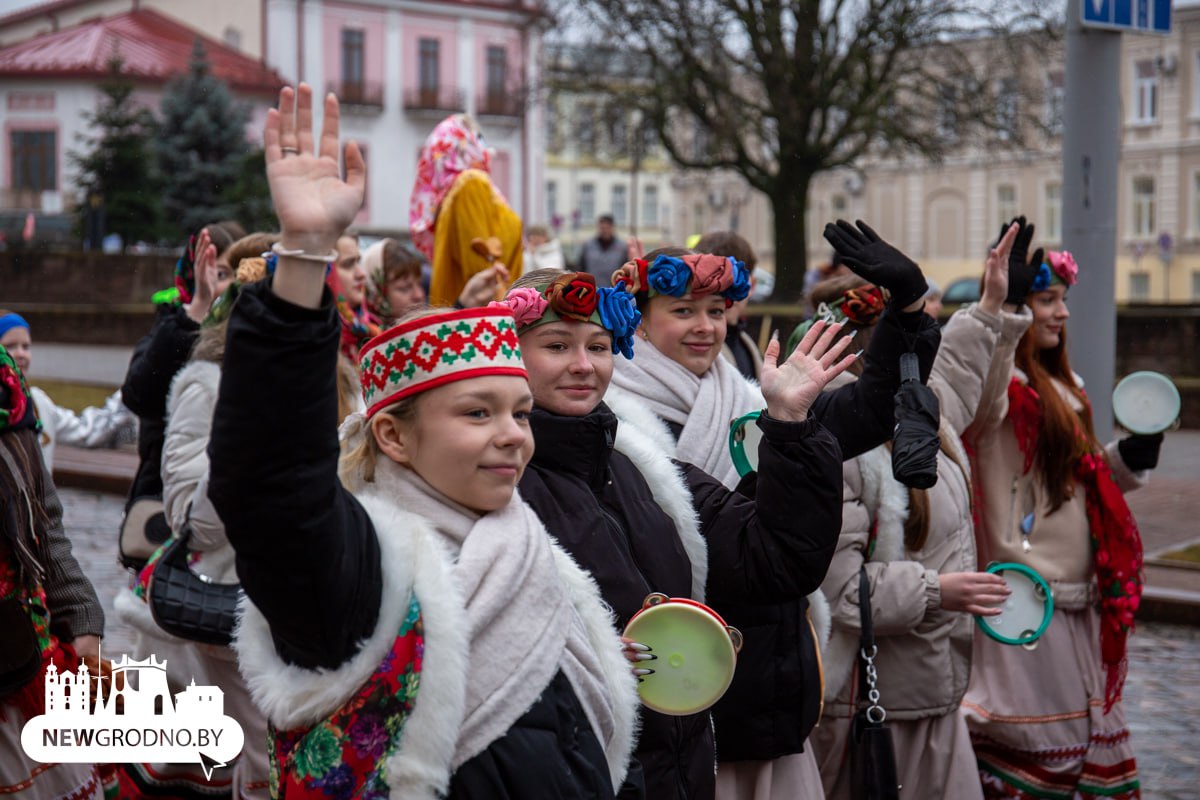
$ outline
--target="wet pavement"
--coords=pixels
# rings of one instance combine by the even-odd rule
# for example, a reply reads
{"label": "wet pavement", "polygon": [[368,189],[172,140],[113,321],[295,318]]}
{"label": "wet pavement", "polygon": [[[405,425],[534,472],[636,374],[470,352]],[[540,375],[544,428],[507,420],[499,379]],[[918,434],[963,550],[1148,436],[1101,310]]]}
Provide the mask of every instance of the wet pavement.
{"label": "wet pavement", "polygon": [[[1200,737],[1200,628],[1144,622],[1130,641],[1128,679],[1126,689],[1126,710],[1139,762],[1146,800],[1194,800],[1200,796],[1200,751],[1194,744]],[[130,631],[117,620],[112,610],[114,595],[128,583],[128,573],[117,563],[116,536],[122,512],[122,497],[64,487],[60,492],[65,508],[66,527],[82,567],[97,588],[108,618],[104,649],[107,656],[119,658],[131,641]]]}

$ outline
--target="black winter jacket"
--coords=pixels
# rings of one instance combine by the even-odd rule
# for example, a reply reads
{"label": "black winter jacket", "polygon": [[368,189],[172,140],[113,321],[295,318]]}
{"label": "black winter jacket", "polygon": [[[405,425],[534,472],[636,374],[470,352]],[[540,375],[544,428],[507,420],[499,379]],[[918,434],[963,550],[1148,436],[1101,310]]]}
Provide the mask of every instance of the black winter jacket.
{"label": "black winter jacket", "polygon": [[[210,466],[209,495],[225,526],[244,590],[269,622],[277,652],[285,660],[300,667],[333,669],[351,657],[376,626],[381,601],[382,575],[377,534],[363,507],[338,481],[337,394],[335,367],[341,329],[327,289],[320,310],[300,308],[275,296],[265,284],[244,289],[231,315],[224,364],[209,446]],[[449,797],[458,800],[482,798],[553,800],[560,798],[611,798],[613,794],[603,750],[570,684],[559,674],[549,683],[538,701],[505,735],[454,772]]]}
{"label": "black winter jacket", "polygon": [[140,461],[131,489],[127,505],[139,497],[162,497],[161,458],[165,434],[167,397],[174,377],[187,362],[201,327],[179,305],[159,305],[151,331],[139,341],[134,350],[121,391],[124,404],[139,417],[138,452]]}
{"label": "black winter jacket", "polygon": [[[537,449],[519,485],[522,496],[537,512],[549,531],[595,579],[622,628],[651,592],[691,597],[691,565],[672,519],[658,505],[644,476],[627,457],[613,448],[617,430],[617,417],[603,404],[586,417],[565,417],[536,408],[530,418]],[[832,436],[818,422],[784,423],[767,418],[762,421],[764,478],[758,488],[758,504],[733,492],[695,466],[676,463],[688,488],[708,550],[708,587],[728,597],[766,601],[794,600],[817,588],[830,563],[840,523],[840,452]],[[708,713],[673,718],[644,708],[637,757],[645,779],[647,797],[665,799],[712,798],[715,791],[712,725]]]}
{"label": "black winter jacket", "polygon": [[[739,666],[729,691],[713,709],[719,761],[768,760],[802,751],[807,736],[819,718],[822,699],[818,649],[806,599],[777,604],[756,603],[725,594],[720,586],[711,589],[709,600],[745,638]],[[820,395],[811,412],[836,436],[844,458],[849,459],[890,440],[894,426],[894,395],[899,385],[899,356],[913,349],[919,358],[922,381],[927,380],[940,342],[940,330],[934,320],[922,312],[904,313],[889,309],[881,316],[876,334],[871,338],[863,376],[853,384]],[[761,468],[756,480],[743,481],[738,490],[752,495],[761,491],[767,469]]]}

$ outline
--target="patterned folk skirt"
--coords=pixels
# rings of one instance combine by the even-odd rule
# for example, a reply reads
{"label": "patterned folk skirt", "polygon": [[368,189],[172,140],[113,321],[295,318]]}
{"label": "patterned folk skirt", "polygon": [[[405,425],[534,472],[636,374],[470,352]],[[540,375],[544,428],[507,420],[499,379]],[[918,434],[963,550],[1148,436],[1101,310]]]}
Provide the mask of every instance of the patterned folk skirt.
{"label": "patterned folk skirt", "polygon": [[1140,798],[1140,784],[1122,704],[1119,700],[1107,714],[1103,712],[1105,676],[1099,649],[1099,616],[1097,610],[1063,611],[1056,608],[1051,624],[1032,651],[1002,644],[982,635],[974,637],[973,671],[962,709],[971,734],[986,798]]}
{"label": "patterned folk skirt", "polygon": [[96,767],[91,764],[45,764],[34,761],[26,756],[21,745],[21,731],[28,719],[14,706],[0,704],[0,796],[6,800],[102,800],[104,792]]}

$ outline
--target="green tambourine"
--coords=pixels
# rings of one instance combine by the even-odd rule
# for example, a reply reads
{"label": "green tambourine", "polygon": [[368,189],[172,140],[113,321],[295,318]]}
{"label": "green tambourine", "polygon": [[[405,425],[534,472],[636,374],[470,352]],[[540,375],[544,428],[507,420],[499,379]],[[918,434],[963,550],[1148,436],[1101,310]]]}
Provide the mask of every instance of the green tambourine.
{"label": "green tambourine", "polygon": [[1038,572],[1028,566],[1018,563],[1007,562],[990,564],[985,571],[1002,576],[1012,592],[1001,607],[1003,612],[999,615],[986,617],[976,615],[975,619],[981,630],[989,637],[1003,644],[1011,645],[1030,646],[1039,639],[1050,623],[1054,607],[1050,586]]}
{"label": "green tambourine", "polygon": [[747,474],[758,471],[759,445],[762,439],[762,432],[756,423],[763,411],[754,411],[739,417],[731,422],[729,437],[729,446],[732,460],[740,476],[745,477]]}

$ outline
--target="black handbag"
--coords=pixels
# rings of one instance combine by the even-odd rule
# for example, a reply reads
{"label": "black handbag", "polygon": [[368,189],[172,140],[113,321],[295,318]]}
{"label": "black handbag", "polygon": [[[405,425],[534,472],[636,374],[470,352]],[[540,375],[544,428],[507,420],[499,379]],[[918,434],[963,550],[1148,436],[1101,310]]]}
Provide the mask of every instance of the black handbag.
{"label": "black handbag", "polygon": [[166,632],[181,638],[214,645],[229,645],[232,641],[241,589],[240,584],[217,583],[192,571],[187,565],[188,545],[191,534],[190,525],[185,525],[179,536],[169,543],[161,557],[155,562],[147,590],[147,601],[156,624]]}
{"label": "black handbag", "polygon": [[861,620],[859,701],[866,706],[860,709],[853,718],[850,733],[851,795],[854,800],[899,800],[899,782],[891,730],[885,725],[886,711],[880,703],[874,660],[877,654],[872,625],[869,581],[864,567],[860,567],[859,582],[859,596]]}

